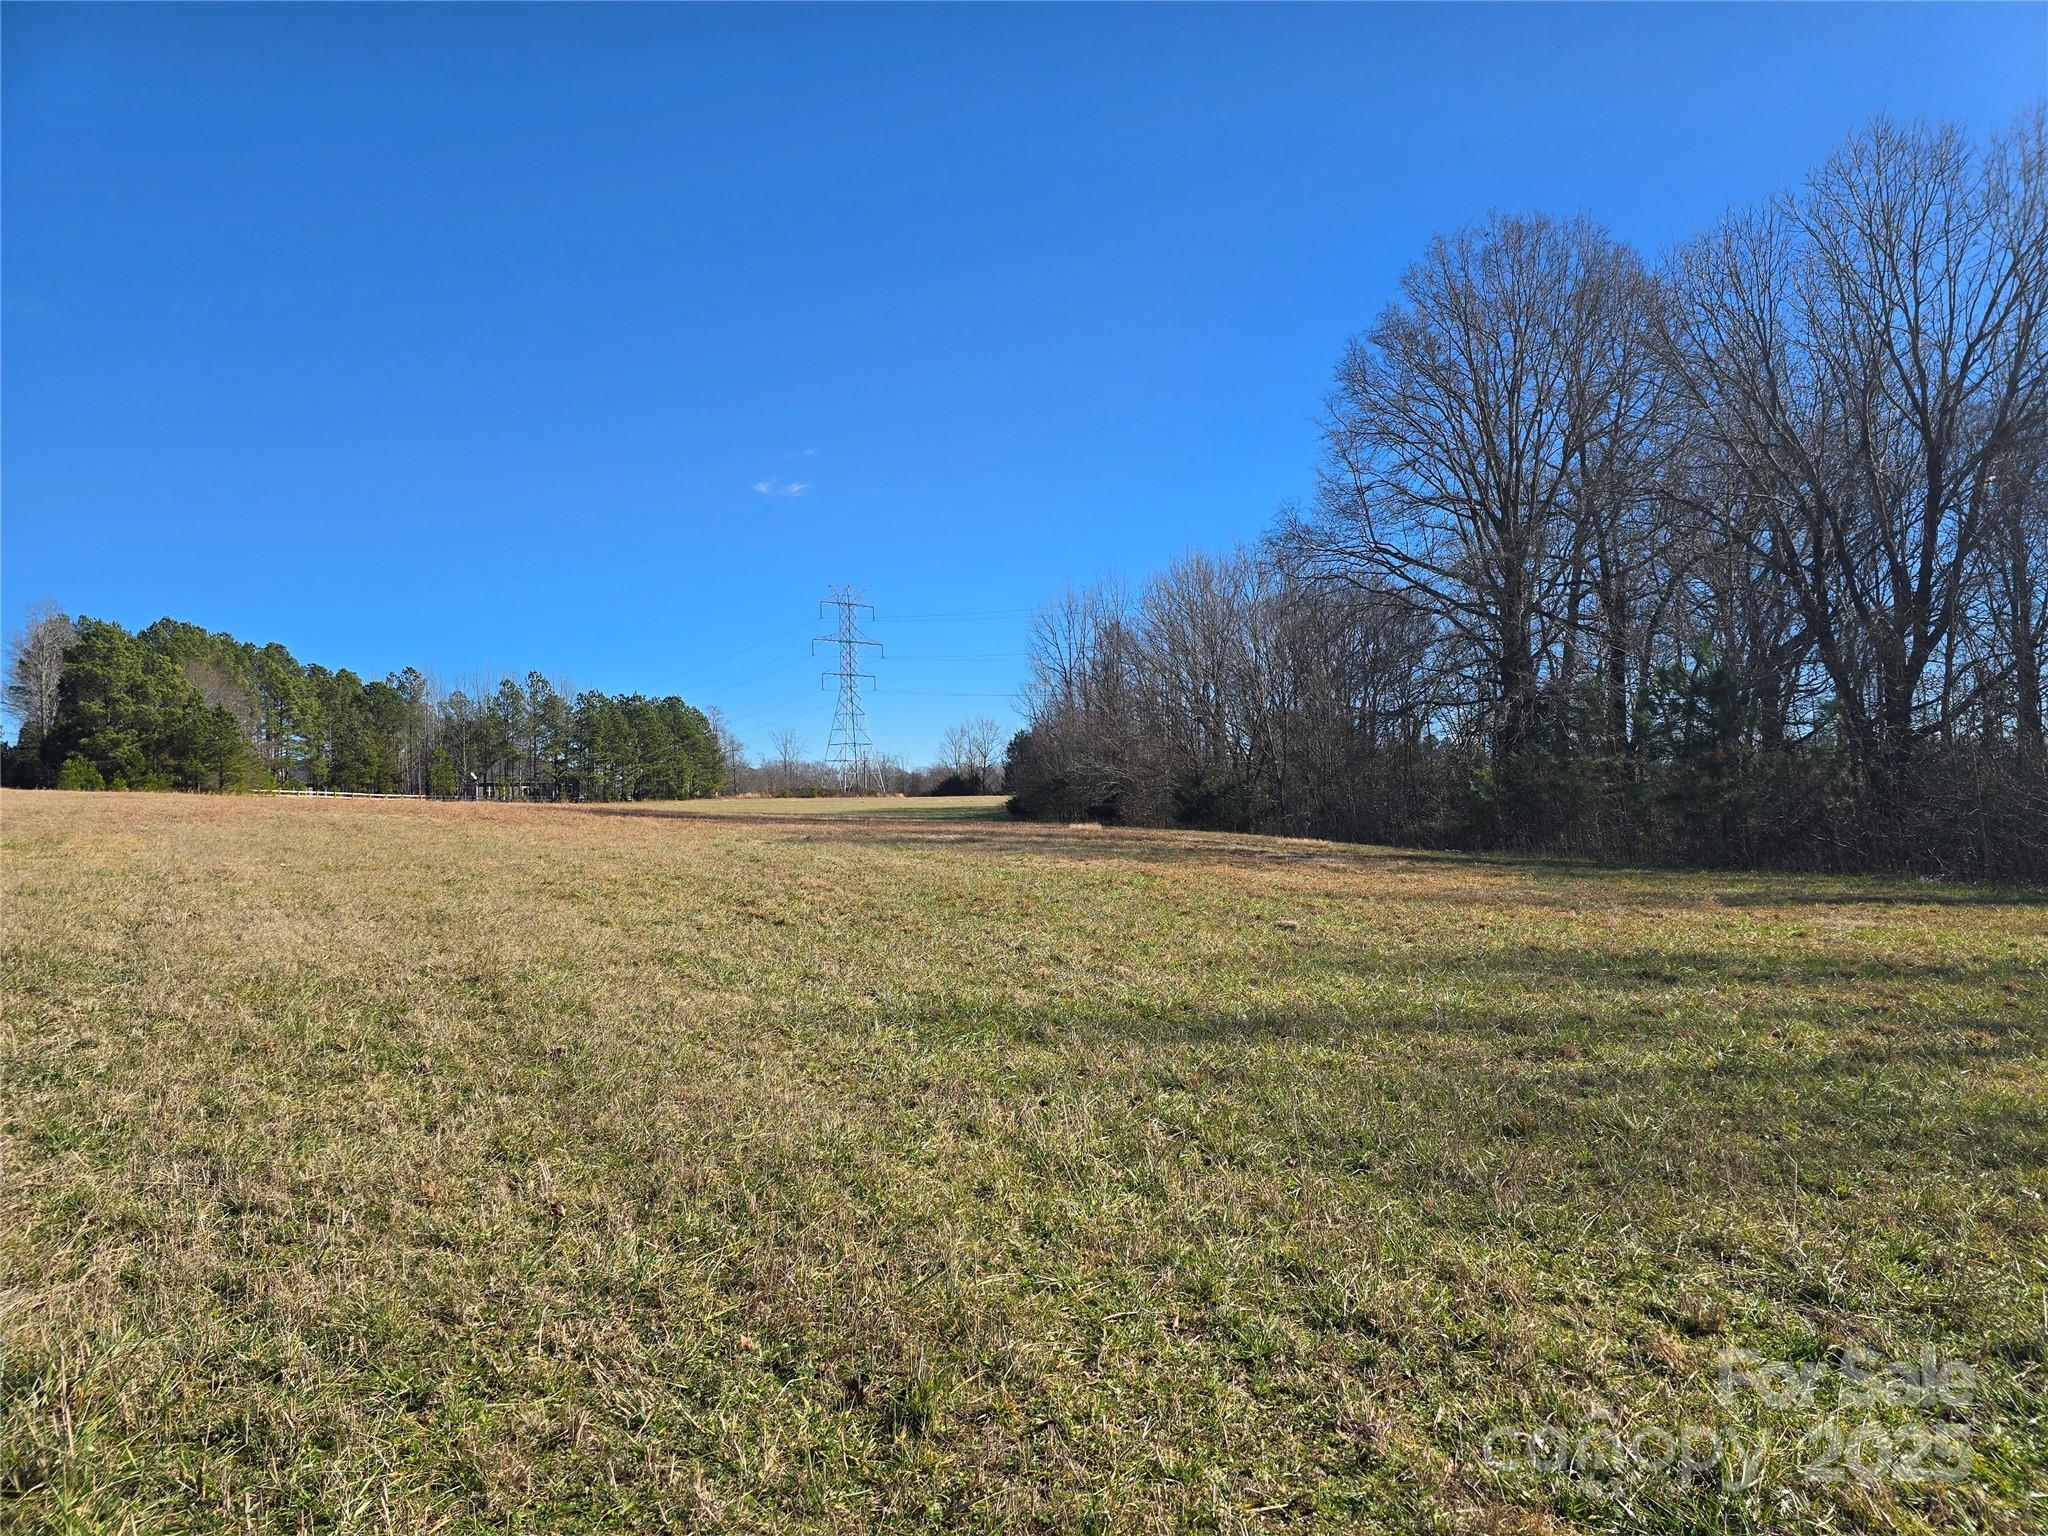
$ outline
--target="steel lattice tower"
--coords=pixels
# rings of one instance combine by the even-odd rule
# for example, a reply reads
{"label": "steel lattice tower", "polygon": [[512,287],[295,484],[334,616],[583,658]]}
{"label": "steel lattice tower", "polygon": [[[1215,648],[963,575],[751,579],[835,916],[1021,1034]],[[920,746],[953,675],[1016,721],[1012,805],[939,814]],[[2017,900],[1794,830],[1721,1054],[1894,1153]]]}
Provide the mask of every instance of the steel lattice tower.
{"label": "steel lattice tower", "polygon": [[874,683],[874,675],[861,670],[861,646],[875,647],[881,653],[880,642],[865,637],[858,628],[858,610],[865,609],[873,616],[872,606],[860,600],[860,592],[850,587],[837,587],[820,604],[821,618],[828,607],[838,611],[837,634],[813,638],[813,653],[819,643],[837,645],[840,660],[836,671],[821,674],[821,687],[827,677],[838,679],[838,698],[825,761],[837,771],[842,790],[855,793],[879,793],[883,787],[881,770],[867,729],[861,683]]}

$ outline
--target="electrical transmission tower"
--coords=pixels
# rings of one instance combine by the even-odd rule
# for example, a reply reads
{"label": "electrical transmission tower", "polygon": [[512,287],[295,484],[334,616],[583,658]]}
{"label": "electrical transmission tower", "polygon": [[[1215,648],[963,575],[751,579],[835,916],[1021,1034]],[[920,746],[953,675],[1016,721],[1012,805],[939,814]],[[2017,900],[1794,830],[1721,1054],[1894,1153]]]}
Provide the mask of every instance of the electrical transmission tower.
{"label": "electrical transmission tower", "polygon": [[837,645],[840,658],[836,671],[821,674],[821,679],[837,677],[838,698],[825,761],[836,770],[842,790],[852,793],[879,793],[883,790],[882,774],[867,727],[861,682],[874,683],[874,675],[861,670],[861,646],[872,646],[881,654],[880,642],[862,636],[858,624],[858,611],[865,608],[872,617],[873,607],[861,601],[858,590],[840,586],[819,602],[821,618],[828,607],[838,611],[837,634],[813,638],[813,653],[819,643]]}

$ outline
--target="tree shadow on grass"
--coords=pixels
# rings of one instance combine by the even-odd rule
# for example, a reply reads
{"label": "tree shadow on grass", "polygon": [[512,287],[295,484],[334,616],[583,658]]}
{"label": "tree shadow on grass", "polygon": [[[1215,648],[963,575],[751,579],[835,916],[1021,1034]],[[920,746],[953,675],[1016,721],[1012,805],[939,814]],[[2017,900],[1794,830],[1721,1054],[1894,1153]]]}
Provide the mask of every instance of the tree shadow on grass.
{"label": "tree shadow on grass", "polygon": [[[1697,1051],[1677,1051],[1671,1021],[1504,1021],[1477,1004],[1367,1018],[1335,1009],[1239,1007],[1222,1000],[1180,1006],[1083,1012],[999,1005],[968,1021],[944,1010],[910,1016],[908,1029],[955,1036],[981,1072],[1026,1058],[987,1056],[970,1043],[982,1033],[1102,1064],[1104,1048],[1125,1048],[1196,1098],[1253,1091],[1266,1074],[1288,1075],[1269,1048],[1288,1045],[1318,1051],[1317,1079],[1356,1074],[1362,1089],[1394,1077],[1454,1080],[1472,1133],[1517,1139],[1532,1133],[1525,1109],[1552,1133],[1569,1133],[1579,1116],[1602,1123],[1656,1109],[1709,1132],[1718,1126],[1787,1143],[1779,1152],[1810,1157],[1828,1148],[1845,1167],[1866,1156],[1897,1168],[1927,1161],[1989,1171],[2048,1167],[2048,1118],[2011,1081],[2010,1068],[2048,1055],[2039,1025],[2017,1023],[1993,1030],[1974,1017],[1944,1012],[1879,1034],[1853,1026],[1830,1032],[1815,1049],[1779,1048],[1774,1030],[1761,1020],[1744,1036],[1702,1028]],[[1604,1143],[1644,1163],[1668,1166],[1671,1139]],[[1027,1066],[1024,1093],[1042,1095],[1041,1058]],[[1499,1100],[1499,1115],[1485,1112],[1489,1095]]]}
{"label": "tree shadow on grass", "polygon": [[[1251,869],[1297,867],[1442,878],[1457,875],[1521,883],[1510,899],[1528,905],[1572,906],[1590,899],[1618,906],[1716,905],[1729,907],[1870,906],[2048,907],[2048,891],[1921,882],[1903,877],[1839,876],[1620,864],[1516,854],[1394,849],[1235,833],[1120,827],[1085,828],[1028,822],[932,818],[907,825],[911,818],[771,816],[706,817],[684,812],[646,812],[702,822],[741,821],[802,834],[802,839],[921,851],[946,846],[993,859],[1034,857],[1128,865],[1222,865]],[[1496,900],[1497,893],[1445,893],[1442,900]]]}
{"label": "tree shadow on grass", "polygon": [[635,803],[572,803],[561,808],[572,814],[616,817],[634,820],[679,820],[701,825],[766,825],[782,828],[856,825],[869,826],[917,825],[966,826],[1013,823],[1001,807],[965,807],[927,804],[907,797],[901,805],[863,808],[857,811],[823,810],[799,811],[776,808],[776,802],[763,801],[758,808],[707,810],[690,808],[686,805]]}
{"label": "tree shadow on grass", "polygon": [[1644,1048],[1666,1058],[1692,1045],[1724,1066],[1754,1057],[1826,1076],[1868,1071],[1945,1070],[2048,1058],[2048,979],[2028,958],[2012,952],[1968,960],[1815,952],[1810,962],[1791,966],[1752,946],[1676,950],[1637,946],[1600,950],[1520,945],[1453,953],[1436,950],[1364,950],[1336,944],[1296,943],[1291,935],[1279,947],[1260,950],[1255,966],[1186,971],[1173,994],[1142,998],[1095,992],[1087,973],[1065,976],[1066,993],[1011,1002],[1013,954],[992,948],[965,972],[972,999],[961,1013],[932,1015],[970,1027],[1024,1032],[1079,1028],[1166,1044],[1311,1037],[1330,1043],[1372,1036],[1451,1040],[1528,1059],[1603,1057]]}

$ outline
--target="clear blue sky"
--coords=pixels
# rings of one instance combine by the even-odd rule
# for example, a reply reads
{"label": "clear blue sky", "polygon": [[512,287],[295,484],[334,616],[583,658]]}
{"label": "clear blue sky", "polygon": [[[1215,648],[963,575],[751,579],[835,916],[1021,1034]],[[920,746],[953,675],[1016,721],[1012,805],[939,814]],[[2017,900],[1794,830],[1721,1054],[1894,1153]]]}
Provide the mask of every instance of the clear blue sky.
{"label": "clear blue sky", "polygon": [[1589,212],[1651,250],[1793,179],[1875,110],[1997,127],[2048,92],[2048,7],[1996,6],[693,8],[645,6],[8,6],[4,13],[4,616],[10,628],[34,598],[138,626],[166,613],[373,677],[411,662],[450,676],[537,666],[607,690],[671,691],[728,709],[753,745],[791,724],[819,751],[831,708],[803,642],[827,583],[865,586],[890,649],[872,711],[882,746],[924,759],[946,722],[983,709],[1001,718],[1021,674],[1022,613],[1064,584],[1110,569],[1139,578],[1178,551],[1248,538],[1312,483],[1317,407],[1344,339],[1367,325],[1429,233],[1499,208]]}

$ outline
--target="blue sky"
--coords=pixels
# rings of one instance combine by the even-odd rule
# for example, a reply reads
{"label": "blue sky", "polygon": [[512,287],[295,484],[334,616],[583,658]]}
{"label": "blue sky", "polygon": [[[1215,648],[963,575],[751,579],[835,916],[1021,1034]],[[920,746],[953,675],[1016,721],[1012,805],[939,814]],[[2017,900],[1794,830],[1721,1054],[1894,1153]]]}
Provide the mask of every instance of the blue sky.
{"label": "blue sky", "polygon": [[1798,176],[1871,112],[1950,118],[1989,131],[2048,93],[2048,6],[1311,7],[7,6],[4,11],[4,439],[0,473],[0,615],[11,628],[35,598],[138,626],[166,613],[373,677],[412,662],[449,677],[534,666],[612,691],[672,692],[726,709],[757,748],[785,724],[821,750],[831,706],[805,642],[828,584],[864,586],[887,647],[872,715],[880,745],[923,760],[948,722],[981,711],[1010,723],[1027,610],[1063,585],[1111,570],[1139,578],[1179,551],[1248,539],[1313,482],[1317,409],[1344,338],[1367,326],[1429,234],[1497,208],[1589,212],[1651,251]]}

